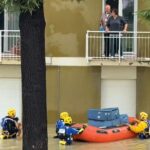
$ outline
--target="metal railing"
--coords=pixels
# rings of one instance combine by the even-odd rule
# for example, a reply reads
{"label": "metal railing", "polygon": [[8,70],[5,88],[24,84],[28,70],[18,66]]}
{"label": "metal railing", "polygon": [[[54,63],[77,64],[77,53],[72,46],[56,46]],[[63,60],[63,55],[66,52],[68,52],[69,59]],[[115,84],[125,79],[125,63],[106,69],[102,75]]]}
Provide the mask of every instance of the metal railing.
{"label": "metal railing", "polygon": [[18,60],[18,59],[20,60],[21,45],[20,42],[20,31],[18,30],[0,30],[0,61],[4,60],[2,59]]}
{"label": "metal railing", "polygon": [[[87,31],[86,36],[86,59],[89,61],[95,60],[106,61],[104,60],[110,61],[115,60],[119,62],[126,61],[133,61],[137,62],[138,61],[146,61],[150,62],[150,32],[109,32],[109,33],[98,31]],[[18,30],[0,30],[0,62],[4,59],[15,60],[20,60],[21,48],[20,35],[20,31]]]}
{"label": "metal railing", "polygon": [[115,32],[87,31],[86,36],[86,58],[88,61],[97,60],[102,60],[100,61],[107,60],[118,60],[119,62],[124,61],[150,61],[150,32]]}

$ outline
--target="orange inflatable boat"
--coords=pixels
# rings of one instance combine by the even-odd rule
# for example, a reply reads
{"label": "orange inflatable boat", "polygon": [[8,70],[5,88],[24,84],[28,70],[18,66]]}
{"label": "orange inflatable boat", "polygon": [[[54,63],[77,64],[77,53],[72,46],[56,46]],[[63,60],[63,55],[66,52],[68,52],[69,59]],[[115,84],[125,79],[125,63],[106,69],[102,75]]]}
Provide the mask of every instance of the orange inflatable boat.
{"label": "orange inflatable boat", "polygon": [[[105,142],[109,142],[121,140],[125,139],[134,138],[138,135],[129,130],[129,127],[126,125],[118,127],[105,129],[92,126],[88,125],[85,129],[82,134],[76,135],[74,136],[74,140],[80,140],[90,142],[98,142],[102,143]],[[74,124],[73,127],[78,128],[82,128],[83,126],[83,124]]]}

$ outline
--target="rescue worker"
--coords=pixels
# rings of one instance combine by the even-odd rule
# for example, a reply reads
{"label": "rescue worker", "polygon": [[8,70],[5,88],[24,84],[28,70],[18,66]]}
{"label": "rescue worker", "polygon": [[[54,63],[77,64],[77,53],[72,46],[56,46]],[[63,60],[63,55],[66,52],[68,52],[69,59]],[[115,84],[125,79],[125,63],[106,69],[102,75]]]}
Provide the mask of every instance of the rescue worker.
{"label": "rescue worker", "polygon": [[1,139],[13,138],[17,138],[15,137],[20,136],[21,132],[21,124],[17,122],[19,121],[18,117],[16,117],[16,110],[12,108],[10,108],[9,110],[8,108],[7,116],[3,118],[2,119],[1,125],[2,127],[2,132],[0,136]]}
{"label": "rescue worker", "polygon": [[72,122],[72,118],[71,117],[68,117],[64,118],[64,121],[65,125],[60,127],[59,131],[58,132],[60,140],[59,143],[63,145],[71,145],[73,140],[73,135],[80,134],[84,131],[84,128],[79,129],[81,130],[74,129],[76,128],[71,127]]}
{"label": "rescue worker", "polygon": [[138,119],[134,120],[136,121],[136,124],[134,125],[129,125],[130,130],[136,133],[138,133],[139,138],[142,139],[146,139],[150,137],[149,130],[150,122],[149,124],[148,118],[148,114],[144,112],[141,112],[140,115],[140,120],[136,120]]}
{"label": "rescue worker", "polygon": [[58,121],[57,119],[56,126],[56,136],[54,136],[54,138],[58,138],[58,132],[60,127],[66,125],[64,123],[64,119],[69,116],[69,113],[67,112],[62,112],[61,114],[60,112],[60,117]]}

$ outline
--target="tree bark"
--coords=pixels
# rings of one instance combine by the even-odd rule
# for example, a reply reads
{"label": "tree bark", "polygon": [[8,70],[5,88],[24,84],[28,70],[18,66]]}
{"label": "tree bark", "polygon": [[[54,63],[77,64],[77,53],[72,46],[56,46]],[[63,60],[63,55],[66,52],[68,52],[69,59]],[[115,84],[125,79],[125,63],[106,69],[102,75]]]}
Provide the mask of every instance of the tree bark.
{"label": "tree bark", "polygon": [[47,143],[48,139],[47,136],[47,120],[46,97],[46,77],[45,54],[45,21],[44,16],[43,5],[41,4],[40,8],[39,8],[30,14],[29,12],[22,13],[20,14],[19,23],[21,38],[21,62],[22,84],[22,93],[23,115],[23,150],[47,150],[48,148]]}

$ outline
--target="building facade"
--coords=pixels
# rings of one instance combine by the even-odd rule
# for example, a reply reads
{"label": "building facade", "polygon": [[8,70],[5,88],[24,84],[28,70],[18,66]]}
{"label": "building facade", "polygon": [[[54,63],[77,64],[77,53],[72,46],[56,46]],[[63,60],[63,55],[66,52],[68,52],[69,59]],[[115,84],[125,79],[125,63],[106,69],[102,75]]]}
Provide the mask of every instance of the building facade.
{"label": "building facade", "polygon": [[[64,111],[68,111],[72,115],[74,120],[80,122],[87,122],[87,112],[89,108],[113,107],[118,106],[121,112],[130,115],[136,115],[138,112],[143,111],[150,113],[148,106],[149,100],[149,75],[150,71],[149,67],[124,65],[113,65],[113,62],[108,64],[90,65],[90,63],[84,63],[79,59],[85,57],[86,53],[85,51],[86,47],[85,40],[86,42],[86,31],[91,30],[95,31],[99,30],[99,21],[105,5],[107,3],[119,8],[119,13],[127,17],[130,31],[148,31],[148,24],[145,24],[134,12],[138,10],[146,9],[150,5],[148,1],[141,0],[137,1],[131,0],[127,1],[107,0],[93,0],[95,1],[86,0],[79,2],[67,0],[66,1],[55,0],[45,1],[45,15],[47,24],[46,29],[46,55],[52,57],[53,60],[52,65],[47,67],[47,90],[48,122],[54,122],[58,116],[59,112]],[[79,63],[76,63],[77,59]]]}
{"label": "building facade", "polygon": [[[131,116],[134,116],[141,111],[147,111],[150,115],[149,104],[149,100],[150,94],[149,90],[150,86],[150,79],[149,81],[150,71],[149,64],[147,63],[143,65],[143,63],[136,65],[136,62],[133,66],[128,60],[126,64],[114,63],[114,61],[109,61],[104,63],[98,60],[95,64],[86,60],[86,34],[87,30],[98,31],[99,29],[100,18],[106,3],[111,5],[113,7],[119,8],[119,13],[124,16],[125,16],[129,24],[129,31],[148,31],[149,27],[147,23],[143,22],[134,12],[140,10],[148,8],[150,4],[148,0],[136,0],[138,1],[130,0],[93,0],[95,1],[85,0],[78,2],[75,0],[45,0],[44,8],[45,7],[46,30],[45,35],[46,39],[47,75],[47,99],[48,123],[54,123],[59,116],[59,113],[63,111],[68,111],[73,118],[74,122],[87,122],[87,111],[91,108],[114,107],[119,107],[121,113],[126,113]],[[3,96],[1,99],[8,103],[1,102],[2,109],[0,113],[4,115],[6,108],[12,106],[17,108],[18,113],[21,118],[21,85],[20,64],[20,60],[4,59],[6,60],[2,60],[1,71],[5,72],[1,75],[0,82],[2,86],[5,82],[6,88],[3,88]],[[6,22],[2,29],[18,29],[16,24],[12,28],[8,26],[7,22]],[[11,17],[9,14],[4,14],[4,19]],[[12,93],[11,87],[15,87]],[[5,81],[7,79],[12,82]],[[6,92],[10,92],[9,96]],[[17,94],[10,94],[15,93]]]}

